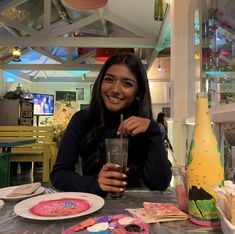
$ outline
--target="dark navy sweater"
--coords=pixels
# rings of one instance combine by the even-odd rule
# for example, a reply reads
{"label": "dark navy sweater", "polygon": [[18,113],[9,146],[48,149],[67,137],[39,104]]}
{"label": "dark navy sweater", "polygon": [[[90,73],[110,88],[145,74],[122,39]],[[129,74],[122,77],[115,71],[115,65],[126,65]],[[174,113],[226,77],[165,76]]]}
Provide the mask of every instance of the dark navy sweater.
{"label": "dark navy sweater", "polygon": [[[94,164],[94,168],[86,168],[87,163],[82,163],[82,175],[75,170],[75,166],[81,154],[81,143],[86,135],[87,129],[87,123],[88,113],[84,109],[74,114],[67,127],[59,148],[56,162],[51,174],[51,182],[55,188],[65,191],[72,191],[94,193],[105,197],[106,193],[101,190],[98,183],[98,174],[102,167],[100,163]],[[152,190],[165,190],[168,186],[171,180],[171,164],[167,157],[167,155],[161,135],[160,129],[152,119],[146,132],[129,138],[128,161],[129,170],[127,176],[128,187],[138,187],[145,186]],[[106,120],[105,129],[100,140],[117,137],[117,132],[120,122],[120,115],[110,112],[105,116]],[[82,155],[82,161],[85,162],[87,161],[86,155]],[[105,151],[102,156],[105,162]],[[124,119],[129,117],[129,115],[124,115]]]}

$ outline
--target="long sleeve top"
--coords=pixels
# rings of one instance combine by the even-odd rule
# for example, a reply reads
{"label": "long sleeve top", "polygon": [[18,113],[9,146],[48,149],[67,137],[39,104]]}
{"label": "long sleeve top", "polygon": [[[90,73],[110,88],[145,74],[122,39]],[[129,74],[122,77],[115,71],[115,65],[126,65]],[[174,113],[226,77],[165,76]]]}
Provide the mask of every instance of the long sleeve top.
{"label": "long sleeve top", "polygon": [[[127,182],[129,187],[134,187],[145,186],[152,190],[165,190],[168,186],[171,180],[171,164],[167,157],[160,130],[155,121],[151,120],[150,124],[146,132],[138,134],[136,136],[129,138],[128,157],[128,167]],[[86,134],[88,113],[84,109],[74,114],[67,127],[59,147],[57,159],[51,174],[51,182],[55,188],[65,191],[72,191],[93,193],[98,195],[105,196],[106,193],[101,190],[98,183],[98,174],[101,169],[102,165],[96,164],[96,174],[93,169],[91,174],[90,168],[86,168],[86,163],[82,164],[83,175],[79,174],[75,169],[75,166],[81,154],[81,143]],[[108,116],[102,138],[104,139],[117,137],[117,132],[120,122],[120,116],[110,113]],[[82,160],[86,161],[86,156],[83,156]],[[103,156],[105,158],[105,151]]]}

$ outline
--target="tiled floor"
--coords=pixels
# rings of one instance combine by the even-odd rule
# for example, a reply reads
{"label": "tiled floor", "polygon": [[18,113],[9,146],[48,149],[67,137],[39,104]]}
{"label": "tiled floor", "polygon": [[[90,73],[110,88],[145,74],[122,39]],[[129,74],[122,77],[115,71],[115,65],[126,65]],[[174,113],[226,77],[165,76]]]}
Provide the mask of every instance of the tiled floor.
{"label": "tiled floor", "polygon": [[[31,163],[20,163],[21,167],[21,173],[19,174],[17,174],[17,163],[11,163],[11,184],[12,186],[17,185],[36,182],[41,182],[42,180],[42,171],[40,165],[35,165],[35,169],[33,174],[32,172],[32,167]],[[44,186],[50,184],[48,183],[43,183]]]}

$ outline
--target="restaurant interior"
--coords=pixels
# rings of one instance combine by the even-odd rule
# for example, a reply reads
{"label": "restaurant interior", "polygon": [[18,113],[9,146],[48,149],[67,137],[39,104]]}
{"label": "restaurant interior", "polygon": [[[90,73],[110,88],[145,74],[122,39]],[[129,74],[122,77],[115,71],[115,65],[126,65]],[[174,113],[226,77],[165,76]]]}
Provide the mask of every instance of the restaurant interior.
{"label": "restaurant interior", "polygon": [[[168,136],[175,152],[168,151],[168,156],[172,163],[176,160],[181,165],[185,165],[190,151],[190,145],[195,127],[196,107],[196,93],[205,91],[208,95],[209,113],[214,132],[224,161],[225,179],[235,181],[235,175],[235,13],[235,2],[231,0],[118,0],[99,0],[89,1],[61,0],[0,0],[0,141],[6,126],[16,126],[48,127],[48,132],[52,130],[50,141],[51,147],[47,149],[50,160],[49,172],[55,159],[60,141],[68,122],[73,114],[80,109],[89,108],[93,85],[104,62],[112,55],[117,52],[124,52],[133,53],[140,58],[147,72],[151,96],[153,113],[155,120],[159,112],[164,112],[167,118]],[[11,172],[5,170],[4,174],[10,173],[10,177],[4,182],[14,185],[37,182],[41,182],[46,185],[50,185],[47,173],[41,166],[46,163],[42,158],[38,160],[24,156],[18,159],[13,157],[10,167]],[[49,99],[50,113],[39,112],[36,106],[45,98]],[[14,97],[16,93],[21,95],[21,99],[24,103]],[[26,136],[18,131],[20,139]],[[173,177],[171,187],[176,185]],[[20,116],[23,110],[26,116]],[[27,102],[34,103],[30,107]],[[37,141],[42,136],[37,135]],[[8,131],[15,131],[13,127]]]}

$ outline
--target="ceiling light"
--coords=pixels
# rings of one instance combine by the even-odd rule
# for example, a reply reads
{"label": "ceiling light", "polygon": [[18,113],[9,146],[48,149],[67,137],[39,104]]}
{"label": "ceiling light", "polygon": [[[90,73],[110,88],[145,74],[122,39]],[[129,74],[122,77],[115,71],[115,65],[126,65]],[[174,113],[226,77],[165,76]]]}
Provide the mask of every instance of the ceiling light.
{"label": "ceiling light", "polygon": [[108,1],[109,0],[61,0],[63,5],[74,10],[95,10],[100,8],[106,5]]}
{"label": "ceiling light", "polygon": [[18,62],[22,61],[21,60],[20,58],[21,54],[21,49],[18,47],[14,47],[12,50],[13,61]]}
{"label": "ceiling light", "polygon": [[158,70],[160,73],[163,69],[159,64],[158,69]]}
{"label": "ceiling light", "polygon": [[160,72],[164,72],[165,70],[166,69],[162,66],[161,65],[161,61],[159,57],[158,62],[158,66],[157,70]]}

